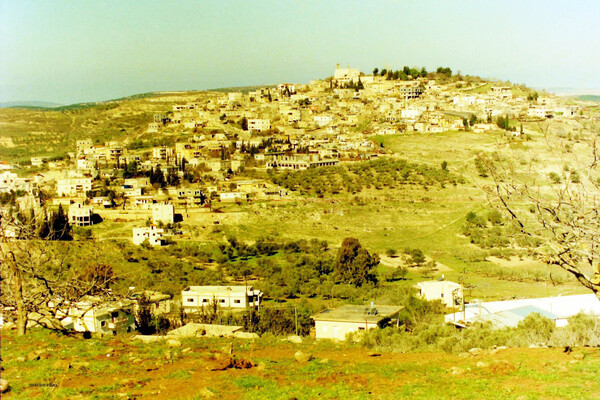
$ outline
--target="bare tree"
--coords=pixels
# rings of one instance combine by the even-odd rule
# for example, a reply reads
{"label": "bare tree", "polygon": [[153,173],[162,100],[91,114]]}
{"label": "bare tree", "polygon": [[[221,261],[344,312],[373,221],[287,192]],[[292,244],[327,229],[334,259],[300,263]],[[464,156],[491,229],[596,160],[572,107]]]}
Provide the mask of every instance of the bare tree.
{"label": "bare tree", "polygon": [[81,300],[85,296],[95,296],[101,301],[114,297],[109,285],[117,278],[109,264],[103,263],[99,247],[92,241],[86,241],[85,245],[80,243],[50,240],[54,235],[49,235],[43,239],[38,236],[39,225],[34,217],[24,223],[13,215],[3,212],[0,216],[0,304],[4,307],[12,307],[16,310],[18,335],[25,335],[28,320],[34,320],[47,328],[65,330],[60,320],[66,316],[70,306]]}
{"label": "bare tree", "polygon": [[547,134],[547,125],[541,127],[551,154],[566,165],[574,164],[576,168],[563,168],[561,180],[549,185],[545,182],[540,182],[540,174],[533,167],[525,173],[511,162],[495,160],[481,153],[479,158],[487,168],[495,184],[485,187],[491,203],[506,213],[522,234],[532,239],[537,244],[536,249],[540,259],[549,265],[556,265],[573,275],[582,285],[595,293],[600,299],[600,151],[599,147],[600,131],[596,125],[591,124],[584,136],[578,139],[577,151],[573,151],[574,141],[565,141]]}

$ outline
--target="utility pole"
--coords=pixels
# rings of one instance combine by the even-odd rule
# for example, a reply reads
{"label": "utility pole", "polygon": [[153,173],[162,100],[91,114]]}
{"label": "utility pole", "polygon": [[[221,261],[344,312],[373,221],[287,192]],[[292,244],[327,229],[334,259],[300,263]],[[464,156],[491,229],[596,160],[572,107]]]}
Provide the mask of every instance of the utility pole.
{"label": "utility pole", "polygon": [[297,312],[297,308],[295,305],[294,309],[295,319],[295,333],[297,337],[298,335],[298,321]]}

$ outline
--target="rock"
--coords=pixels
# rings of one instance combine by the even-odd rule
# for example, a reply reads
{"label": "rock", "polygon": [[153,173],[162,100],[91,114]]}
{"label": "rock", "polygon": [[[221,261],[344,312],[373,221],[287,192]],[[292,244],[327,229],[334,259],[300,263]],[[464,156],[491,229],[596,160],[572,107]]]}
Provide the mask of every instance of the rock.
{"label": "rock", "polygon": [[476,367],[481,368],[486,368],[490,365],[487,363],[482,361],[478,361],[476,364]]}
{"label": "rock", "polygon": [[143,362],[143,360],[139,358],[133,358],[131,361],[132,364],[139,364]]}
{"label": "rock", "polygon": [[263,362],[259,362],[257,366],[257,370],[262,371],[264,371],[266,368],[266,364]]}
{"label": "rock", "polygon": [[205,368],[211,371],[217,371],[229,369],[233,366],[233,358],[224,354],[220,354],[211,360]]}
{"label": "rock", "polygon": [[180,340],[170,338],[166,340],[166,344],[170,347],[181,347],[182,344]]}
{"label": "rock", "polygon": [[449,371],[452,375],[458,376],[463,375],[465,371],[461,368],[454,366],[450,368]]}
{"label": "rock", "polygon": [[12,322],[8,321],[10,322],[5,322],[1,327],[2,330],[10,330],[16,327],[16,325]]}
{"label": "rock", "polygon": [[579,354],[574,354],[573,357],[575,360],[582,360],[584,359],[586,355],[582,353],[577,353]]}
{"label": "rock", "polygon": [[293,336],[289,336],[287,339],[289,342],[297,344],[301,344],[303,341],[301,337],[297,335],[291,335]]}
{"label": "rock", "polygon": [[45,360],[50,358],[51,357],[49,353],[44,351],[37,351],[37,353],[39,357],[39,359],[43,359]]}
{"label": "rock", "polygon": [[21,362],[25,362],[26,360],[27,359],[23,356],[20,356],[16,358],[16,361]]}
{"label": "rock", "polygon": [[30,352],[29,352],[26,356],[27,361],[31,361],[40,360],[40,358],[39,354],[36,353],[38,352],[32,352],[34,351]]}
{"label": "rock", "polygon": [[66,360],[57,360],[52,364],[52,368],[54,369],[65,370],[65,371],[71,368],[71,364]]}
{"label": "rock", "polygon": [[257,364],[250,360],[238,358],[234,358],[233,361],[232,366],[237,369],[247,369],[256,366],[256,365]]}
{"label": "rock", "polygon": [[85,361],[75,361],[71,363],[71,366],[75,369],[85,369],[89,368],[89,362]]}
{"label": "rock", "polygon": [[136,385],[136,380],[133,378],[125,378],[120,381],[120,383],[121,385],[127,387],[132,387]]}
{"label": "rock", "polygon": [[189,347],[188,347],[184,349],[180,352],[184,354],[190,352],[192,349]]}
{"label": "rock", "polygon": [[470,354],[466,352],[462,352],[464,353],[459,353],[458,356],[460,358],[466,358],[470,357]]}
{"label": "rock", "polygon": [[233,354],[233,343],[229,343],[229,345],[221,347],[221,352],[227,354]]}
{"label": "rock", "polygon": [[141,341],[145,343],[151,343],[163,340],[165,339],[165,336],[153,335],[137,335],[133,337],[133,340],[136,340]]}
{"label": "rock", "polygon": [[255,339],[259,338],[259,335],[256,333],[247,332],[243,332],[237,331],[238,332],[234,332],[233,335],[235,338],[244,339]]}
{"label": "rock", "polygon": [[115,349],[113,348],[108,348],[107,350],[106,348],[105,354],[110,354],[114,353]]}
{"label": "rock", "polygon": [[331,361],[327,358],[323,358],[325,359],[321,359],[319,362],[319,364],[327,364]]}
{"label": "rock", "polygon": [[480,348],[473,348],[469,350],[468,353],[474,356],[478,356],[482,354],[483,354],[483,350]]}
{"label": "rock", "polygon": [[0,379],[0,393],[3,393],[7,392],[10,386],[8,381],[4,379]]}
{"label": "rock", "polygon": [[304,353],[303,352],[299,350],[294,355],[295,360],[300,363],[305,363],[310,361],[314,359],[313,355]]}
{"label": "rock", "polygon": [[212,391],[207,388],[202,388],[204,389],[200,389],[197,393],[199,394],[201,398],[211,398],[215,396],[215,395]]}

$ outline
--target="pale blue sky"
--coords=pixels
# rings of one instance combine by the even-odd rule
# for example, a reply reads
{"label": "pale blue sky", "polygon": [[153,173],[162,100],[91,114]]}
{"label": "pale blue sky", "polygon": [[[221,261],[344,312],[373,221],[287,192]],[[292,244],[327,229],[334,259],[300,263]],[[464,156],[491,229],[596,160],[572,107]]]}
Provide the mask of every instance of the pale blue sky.
{"label": "pale blue sky", "polygon": [[539,1],[535,0],[505,1],[480,0],[344,1],[134,1],[0,0],[0,101],[30,100],[69,103],[110,99],[148,91],[198,89],[286,82],[303,82],[332,75],[336,63],[358,68],[369,74],[374,66],[400,68],[404,65],[432,68],[442,65],[462,72],[540,87],[600,88],[600,1]]}

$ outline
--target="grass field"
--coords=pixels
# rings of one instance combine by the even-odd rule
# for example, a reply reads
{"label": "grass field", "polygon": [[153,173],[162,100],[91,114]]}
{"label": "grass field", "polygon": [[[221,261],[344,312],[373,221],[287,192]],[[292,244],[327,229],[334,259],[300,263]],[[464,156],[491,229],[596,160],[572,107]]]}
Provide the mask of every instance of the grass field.
{"label": "grass field", "polygon": [[[578,348],[569,354],[562,353],[562,349],[508,349],[466,357],[442,353],[369,353],[357,345],[305,339],[302,344],[292,344],[271,335],[251,341],[236,339],[183,339],[181,347],[170,348],[164,343],[140,344],[124,336],[86,340],[61,336],[45,331],[34,331],[29,335],[21,338],[2,332],[3,379],[8,379],[11,391],[2,395],[2,399],[103,399],[122,398],[159,399],[315,399],[393,399],[400,398],[423,399],[599,399],[600,349]],[[235,358],[251,361],[256,366],[246,369],[210,370],[215,367],[215,359],[226,358],[231,347]],[[299,350],[315,357],[312,361],[300,363],[293,356]]]}

